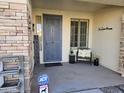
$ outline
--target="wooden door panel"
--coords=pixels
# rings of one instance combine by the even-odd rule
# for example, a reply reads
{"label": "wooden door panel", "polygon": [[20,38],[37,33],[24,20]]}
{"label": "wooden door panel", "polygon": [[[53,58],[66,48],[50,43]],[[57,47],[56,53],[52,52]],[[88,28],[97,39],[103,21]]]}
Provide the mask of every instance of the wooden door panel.
{"label": "wooden door panel", "polygon": [[62,51],[62,46],[61,42],[62,44],[61,38],[62,38],[61,34],[62,36],[61,31],[61,24],[62,26],[61,21],[61,17],[56,16],[44,15],[44,35],[43,33],[44,41],[44,61],[46,62],[61,61]]}

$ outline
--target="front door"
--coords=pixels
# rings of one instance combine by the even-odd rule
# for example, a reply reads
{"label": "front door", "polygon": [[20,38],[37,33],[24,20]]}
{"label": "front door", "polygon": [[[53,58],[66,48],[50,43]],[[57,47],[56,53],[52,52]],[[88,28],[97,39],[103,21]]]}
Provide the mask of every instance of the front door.
{"label": "front door", "polygon": [[45,14],[43,16],[43,40],[45,41],[43,41],[44,57],[44,62],[60,62],[62,59],[62,16],[53,15],[49,15]]}

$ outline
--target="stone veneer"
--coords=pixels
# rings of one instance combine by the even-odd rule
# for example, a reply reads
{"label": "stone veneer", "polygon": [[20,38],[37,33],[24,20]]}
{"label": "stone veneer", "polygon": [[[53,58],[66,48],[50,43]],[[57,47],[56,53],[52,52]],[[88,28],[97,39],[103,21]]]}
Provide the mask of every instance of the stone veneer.
{"label": "stone veneer", "polygon": [[120,39],[120,51],[119,64],[119,71],[122,75],[123,77],[124,75],[124,16],[122,16],[122,22],[121,20],[122,24],[122,27]]}
{"label": "stone veneer", "polygon": [[24,55],[26,60],[24,63],[25,73],[25,93],[30,93],[30,85],[31,72],[32,52],[32,39],[31,22],[31,13],[30,8],[28,4],[20,3],[4,2],[0,2],[0,56],[11,55]]}

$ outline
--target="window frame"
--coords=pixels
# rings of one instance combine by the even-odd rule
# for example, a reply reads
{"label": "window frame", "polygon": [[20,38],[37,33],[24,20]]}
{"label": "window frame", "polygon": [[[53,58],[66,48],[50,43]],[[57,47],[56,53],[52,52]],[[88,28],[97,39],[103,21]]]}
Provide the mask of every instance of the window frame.
{"label": "window frame", "polygon": [[[89,19],[81,19],[75,18],[71,18],[70,25],[70,47],[73,48],[88,48],[89,44]],[[72,21],[78,21],[78,35],[77,39],[78,37],[77,43],[77,47],[75,47],[71,46],[72,40],[71,42],[72,38],[72,24],[71,26]],[[86,34],[86,46],[85,47],[81,47],[80,43],[81,41],[80,34],[81,36],[80,32],[81,34],[81,22],[87,22],[87,26],[86,31],[87,29]]]}

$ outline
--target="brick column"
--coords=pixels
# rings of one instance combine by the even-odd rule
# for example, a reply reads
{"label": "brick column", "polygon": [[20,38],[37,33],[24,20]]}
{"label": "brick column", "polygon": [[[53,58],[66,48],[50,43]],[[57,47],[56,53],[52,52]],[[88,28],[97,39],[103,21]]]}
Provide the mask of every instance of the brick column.
{"label": "brick column", "polygon": [[31,16],[30,18],[31,13],[29,5],[24,3],[5,2],[4,2],[0,2],[0,56],[9,55],[24,55],[26,59],[25,63],[25,93],[30,93],[30,82],[31,72],[32,54],[32,41],[31,20]]}
{"label": "brick column", "polygon": [[120,38],[120,51],[119,64],[119,71],[123,77],[124,75],[124,16],[122,16],[122,22],[121,20],[122,24],[122,28]]}

